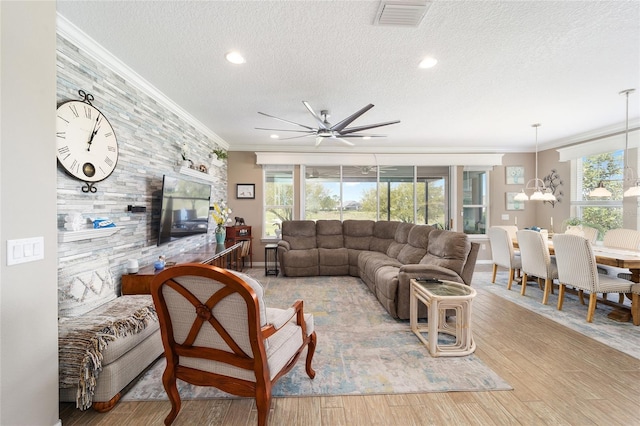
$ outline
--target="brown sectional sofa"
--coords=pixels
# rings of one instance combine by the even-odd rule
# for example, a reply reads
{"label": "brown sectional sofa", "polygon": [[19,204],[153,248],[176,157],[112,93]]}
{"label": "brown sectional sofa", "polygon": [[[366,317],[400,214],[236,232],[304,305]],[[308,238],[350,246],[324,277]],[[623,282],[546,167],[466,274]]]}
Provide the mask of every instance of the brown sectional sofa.
{"label": "brown sectional sofa", "polygon": [[[445,279],[470,285],[479,248],[479,244],[470,242],[467,235],[458,232],[438,230],[430,226],[391,221],[349,220],[342,222],[338,220],[296,220],[282,222],[282,238],[278,244],[278,257],[284,276],[349,275],[361,278],[393,318],[409,319],[409,299],[410,279],[418,277]],[[426,316],[426,309],[421,305],[419,316]]]}

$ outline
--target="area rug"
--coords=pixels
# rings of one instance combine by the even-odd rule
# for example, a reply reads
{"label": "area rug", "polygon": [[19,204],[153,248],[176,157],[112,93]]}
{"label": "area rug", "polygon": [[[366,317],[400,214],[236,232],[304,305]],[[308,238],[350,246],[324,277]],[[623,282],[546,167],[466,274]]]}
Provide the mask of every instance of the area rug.
{"label": "area rug", "polygon": [[[542,304],[543,291],[533,282],[528,283],[525,296],[520,295],[521,287],[519,283],[514,283],[511,290],[507,290],[508,274],[507,270],[499,270],[497,275],[495,284],[491,284],[491,272],[475,272],[473,278],[473,287],[478,291],[484,291],[494,294],[528,309],[606,345],[636,358],[640,360],[640,326],[635,326],[630,322],[618,322],[607,317],[613,308],[602,303],[598,303],[592,324],[586,321],[587,305],[581,305],[576,294],[565,293],[562,311],[557,311],[557,288],[554,294],[550,295],[547,306]],[[588,294],[584,301],[588,304]]]}
{"label": "area rug", "polygon": [[[313,363],[316,374],[315,380],[308,379],[304,367],[304,359],[300,360],[291,372],[279,380],[273,389],[273,396],[349,395],[466,391],[508,390],[512,387],[474,355],[459,357],[432,358],[425,347],[410,330],[408,321],[392,319],[360,279],[350,276],[294,278],[266,277],[261,269],[253,269],[248,272],[264,284],[266,306],[286,308],[296,299],[303,299],[305,312],[313,312],[318,341]],[[158,400],[167,399],[160,379],[165,366],[163,357],[139,379],[123,396],[123,400]],[[228,397],[229,395],[214,388],[193,386],[178,380],[180,396],[184,399],[202,399]]]}

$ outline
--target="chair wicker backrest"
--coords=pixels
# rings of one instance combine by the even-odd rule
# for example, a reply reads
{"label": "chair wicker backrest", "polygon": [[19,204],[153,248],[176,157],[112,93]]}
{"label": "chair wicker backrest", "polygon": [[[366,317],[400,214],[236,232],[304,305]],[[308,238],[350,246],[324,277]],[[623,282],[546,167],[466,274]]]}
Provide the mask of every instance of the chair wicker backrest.
{"label": "chair wicker backrest", "polygon": [[[515,252],[513,244],[513,240],[515,237],[513,230],[506,227],[498,226],[491,226],[488,231],[488,235],[491,248],[493,263],[505,268],[511,269],[516,267],[515,256]],[[511,235],[513,232],[513,238]]]}
{"label": "chair wicker backrest", "polygon": [[618,228],[607,231],[604,236],[603,245],[607,247],[632,250],[640,250],[640,231],[629,229]]}
{"label": "chair wicker backrest", "polygon": [[554,234],[553,241],[555,254],[558,271],[558,280],[562,283],[569,286],[593,292],[597,289],[598,277],[597,265],[591,243],[585,238],[577,235],[566,234]]}
{"label": "chair wicker backrest", "polygon": [[551,259],[548,246],[543,236],[540,232],[529,230],[519,230],[517,233],[518,245],[520,249],[522,267],[522,271],[528,275],[540,278],[556,278],[556,271],[551,265]]}

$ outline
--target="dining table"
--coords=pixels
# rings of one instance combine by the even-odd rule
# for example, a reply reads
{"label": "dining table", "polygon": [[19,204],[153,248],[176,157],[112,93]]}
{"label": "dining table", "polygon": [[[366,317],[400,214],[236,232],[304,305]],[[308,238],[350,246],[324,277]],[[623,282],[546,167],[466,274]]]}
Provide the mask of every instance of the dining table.
{"label": "dining table", "polygon": [[[593,244],[592,246],[596,262],[598,264],[620,268],[629,269],[631,276],[631,281],[635,283],[640,283],[640,250],[635,250],[621,249],[609,247],[598,244]],[[632,321],[635,326],[640,326],[640,294],[632,292],[625,295],[631,300],[630,312]],[[619,308],[630,309],[625,305],[604,299],[605,300],[598,300]],[[553,242],[550,235],[547,241],[550,255],[556,254],[553,247]],[[514,241],[514,247],[518,247],[517,241]],[[612,318],[616,315],[612,313],[608,315]]]}

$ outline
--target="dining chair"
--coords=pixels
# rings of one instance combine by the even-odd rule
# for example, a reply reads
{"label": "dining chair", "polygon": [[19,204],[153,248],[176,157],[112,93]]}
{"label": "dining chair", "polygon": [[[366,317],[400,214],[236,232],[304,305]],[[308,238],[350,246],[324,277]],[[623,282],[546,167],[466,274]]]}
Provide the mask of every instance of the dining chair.
{"label": "dining chair", "polygon": [[581,225],[571,226],[570,224],[564,232],[568,234],[578,235],[582,236],[588,240],[593,244],[595,244],[597,240],[598,234],[598,230],[592,227]]}
{"label": "dining chair", "polygon": [[516,238],[517,226],[491,226],[488,231],[488,235],[491,248],[493,267],[492,283],[495,283],[498,266],[509,269],[509,275],[507,288],[510,290],[514,279],[515,272],[521,270],[521,262],[520,253],[514,249],[513,241]]}
{"label": "dining chair", "polygon": [[517,235],[518,245],[520,249],[522,266],[522,284],[521,295],[525,296],[526,290],[526,284],[529,277],[536,277],[538,284],[541,288],[540,280],[544,280],[544,293],[542,303],[546,305],[548,301],[549,294],[552,292],[554,279],[558,279],[558,272],[556,264],[551,258],[547,242],[541,233],[533,230],[518,230]]}
{"label": "dining chair", "polygon": [[151,292],[158,316],[167,365],[161,378],[172,407],[164,423],[169,426],[180,412],[181,400],[176,383],[177,379],[199,386],[211,386],[233,395],[256,398],[258,425],[267,425],[270,408],[272,387],[277,380],[290,371],[306,347],[306,373],[312,380],[316,374],[311,365],[316,343],[313,316],[303,312],[303,302],[299,300],[286,310],[266,307],[263,298],[263,289],[260,283],[243,273],[202,264],[182,264],[167,269],[156,275],[151,284]]}
{"label": "dining chair", "polygon": [[597,293],[631,293],[632,282],[612,276],[599,274],[597,268],[595,257],[591,243],[584,237],[568,234],[557,234],[552,237],[558,270],[559,289],[557,309],[562,310],[565,290],[566,286],[590,293],[587,317],[587,322],[592,322],[597,302]]}
{"label": "dining chair", "polygon": [[[626,250],[640,250],[640,231],[629,229],[620,228],[609,230],[604,234],[603,245],[610,248]],[[631,274],[628,269],[613,267],[614,266],[599,265],[599,269],[603,271],[608,275],[616,276],[627,280],[631,280]],[[624,298],[620,297],[621,301]]]}

